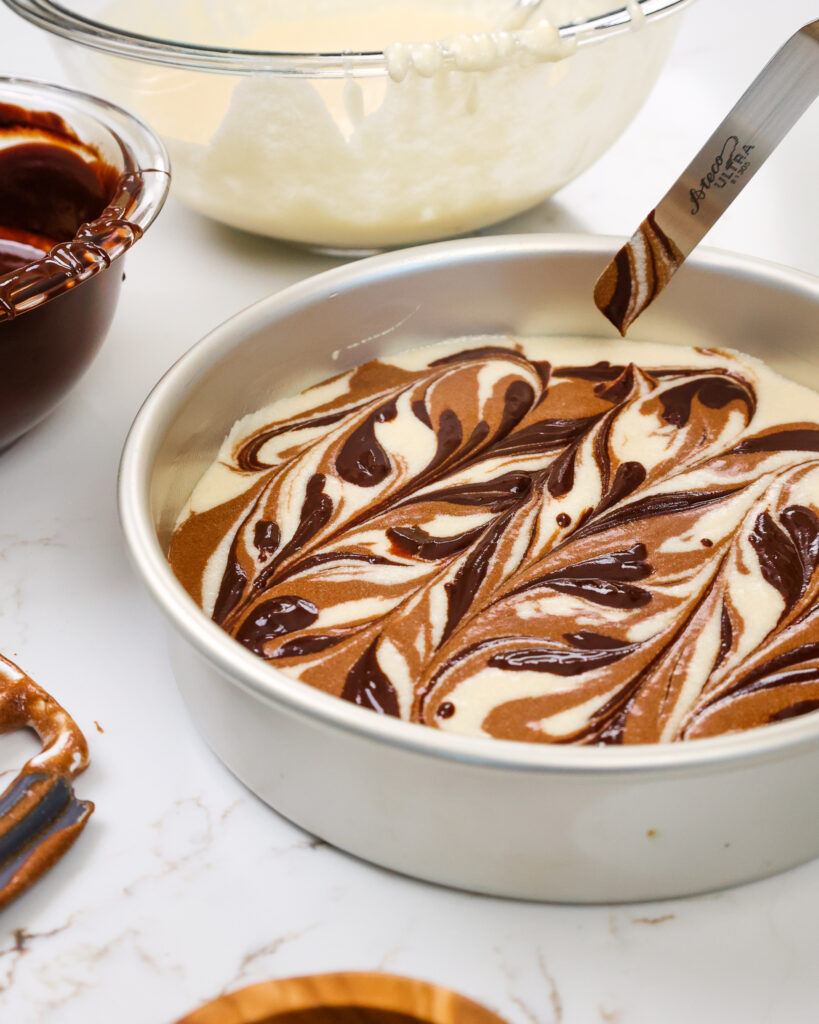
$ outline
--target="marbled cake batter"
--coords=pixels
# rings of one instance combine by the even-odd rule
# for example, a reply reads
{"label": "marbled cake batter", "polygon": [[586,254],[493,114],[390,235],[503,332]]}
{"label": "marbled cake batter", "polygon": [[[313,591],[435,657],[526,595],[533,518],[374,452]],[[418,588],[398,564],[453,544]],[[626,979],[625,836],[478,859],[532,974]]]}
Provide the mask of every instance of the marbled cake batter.
{"label": "marbled cake batter", "polygon": [[368,363],[238,421],[182,513],[168,554],[175,573],[195,601],[241,644],[292,677],[373,710],[452,732],[526,741],[593,744],[677,741],[748,729],[819,709],[819,397],[740,353],[625,342],[484,337],[449,342]]}

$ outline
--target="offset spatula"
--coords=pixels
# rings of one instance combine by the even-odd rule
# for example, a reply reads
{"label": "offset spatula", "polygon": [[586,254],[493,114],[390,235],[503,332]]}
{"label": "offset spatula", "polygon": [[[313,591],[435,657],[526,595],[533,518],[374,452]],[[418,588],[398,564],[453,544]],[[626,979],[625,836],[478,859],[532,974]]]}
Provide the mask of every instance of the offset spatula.
{"label": "offset spatula", "polygon": [[666,286],[670,278],[754,175],[791,128],[819,94],[819,20],[810,23],[793,35],[769,62],[674,185],[602,273],[593,293],[597,306],[624,336],[629,326]]}

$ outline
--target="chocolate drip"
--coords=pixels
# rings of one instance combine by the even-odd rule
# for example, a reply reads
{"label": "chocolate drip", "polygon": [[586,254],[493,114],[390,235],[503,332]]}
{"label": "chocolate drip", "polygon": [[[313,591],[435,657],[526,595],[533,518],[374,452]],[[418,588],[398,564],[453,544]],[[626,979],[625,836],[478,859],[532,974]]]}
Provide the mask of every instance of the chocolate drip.
{"label": "chocolate drip", "polygon": [[819,517],[809,508],[802,506],[789,506],[784,509],[780,516],[780,520],[788,533],[798,555],[802,570],[802,579],[801,594],[805,591],[819,563]]}
{"label": "chocolate drip", "polygon": [[600,361],[590,366],[572,366],[556,368],[553,372],[553,376],[560,378],[570,378],[589,381],[615,381],[625,372],[626,366],[611,365],[608,361]]}
{"label": "chocolate drip", "polygon": [[269,554],[273,552],[278,548],[281,538],[281,534],[280,529],[277,523],[267,520],[261,520],[256,523],[254,531],[254,546],[261,552],[265,554]]}
{"label": "chocolate drip", "polygon": [[718,668],[727,656],[732,646],[733,640],[733,629],[729,612],[726,606],[723,604],[721,612],[720,629],[720,644],[714,667]]}
{"label": "chocolate drip", "polygon": [[379,665],[376,652],[377,638],[366,649],[349,672],[341,695],[344,699],[382,714],[399,717],[400,713],[396,690]]}
{"label": "chocolate drip", "polygon": [[819,681],[819,642],[811,642],[771,658],[755,669],[745,675],[736,683],[714,696],[704,707],[708,708],[732,698],[787,685]]}
{"label": "chocolate drip", "polygon": [[579,675],[594,669],[606,667],[620,660],[636,649],[636,645],[595,646],[585,641],[581,646],[573,648],[549,647],[545,646],[537,647],[533,646],[508,650],[490,657],[488,665],[509,671],[531,671],[567,677]]}
{"label": "chocolate drip", "polygon": [[563,450],[566,445],[581,440],[600,419],[600,415],[576,419],[552,419],[534,423],[516,432],[505,440],[493,447],[493,455],[527,455],[544,454]]}
{"label": "chocolate drip", "polygon": [[437,430],[437,446],[435,454],[426,471],[427,476],[444,465],[459,448],[463,440],[463,431],[461,423],[457,415],[450,409],[446,409],[441,413]]}
{"label": "chocolate drip", "polygon": [[615,405],[620,404],[626,400],[632,392],[634,388],[635,378],[635,368],[633,364],[630,364],[617,379],[608,386],[595,389],[595,393],[603,400],[608,401]]}
{"label": "chocolate drip", "polygon": [[340,477],[350,483],[363,487],[373,487],[383,482],[390,475],[391,465],[389,458],[375,436],[375,424],[394,420],[397,414],[396,401],[392,400],[382,405],[366,419],[350,436],[344,444],[336,459],[336,469]]}
{"label": "chocolate drip", "polygon": [[256,471],[269,468],[269,464],[261,462],[258,457],[260,451],[270,440],[288,433],[293,433],[306,429],[333,425],[346,417],[356,410],[359,406],[354,406],[304,420],[299,420],[284,424],[271,429],[267,429],[250,440],[243,443],[236,453],[237,464],[243,471]]}
{"label": "chocolate drip", "polygon": [[809,713],[819,709],[819,699],[810,699],[808,700],[798,701],[770,715],[768,719],[769,722],[783,721]]}
{"label": "chocolate drip", "polygon": [[572,445],[553,461],[547,475],[547,488],[552,497],[559,498],[568,494],[573,488],[575,476],[575,466],[577,454],[577,445]]}
{"label": "chocolate drip", "polygon": [[646,579],[653,572],[646,560],[646,547],[639,543],[626,550],[616,551],[574,564],[538,577],[513,590],[510,596],[516,596],[535,589],[546,588],[580,597],[605,607],[618,608],[643,607],[651,601],[651,593],[634,585],[631,581]]}
{"label": "chocolate drip", "polygon": [[749,418],[754,414],[755,398],[747,385],[728,376],[722,377],[711,375],[689,381],[661,392],[659,399],[663,409],[663,420],[681,429],[689,422],[694,397],[706,408],[714,410],[723,408],[732,402],[738,401],[744,404]]}
{"label": "chocolate drip", "polygon": [[[9,394],[15,394],[19,403],[21,390],[36,387],[37,395],[28,397],[33,407],[54,389],[55,376],[81,364],[79,353],[97,347],[99,326],[106,319],[104,292],[116,290],[112,284],[82,290],[84,301],[63,302],[55,315],[51,301],[102,271],[140,236],[142,229],[127,220],[144,185],[143,176],[161,172],[114,168],[92,144],[83,142],[58,115],[0,103],[0,326],[24,313],[28,322],[20,328],[20,357],[7,336],[4,369]],[[27,376],[25,360],[39,364],[36,382]],[[71,352],[61,353],[60,332],[67,333]],[[50,333],[52,350],[45,348],[42,337]],[[0,422],[0,447],[5,442]],[[94,331],[94,338],[83,336]]]}
{"label": "chocolate drip", "polygon": [[430,501],[485,508],[493,512],[503,512],[518,505],[527,498],[531,491],[532,481],[530,474],[520,472],[510,472],[490,481],[479,483],[469,483],[433,491],[420,496],[413,496],[400,503],[399,507]]}
{"label": "chocolate drip", "polygon": [[285,641],[272,653],[271,658],[276,659],[304,657],[324,651],[340,643],[345,639],[344,635],[331,635],[313,634]]}
{"label": "chocolate drip", "polygon": [[400,552],[425,560],[432,561],[452,557],[467,549],[486,529],[486,525],[482,525],[458,535],[447,537],[437,537],[431,535],[418,526],[388,528],[387,535],[393,545]]}
{"label": "chocolate drip", "polygon": [[819,452],[819,429],[811,428],[800,428],[774,431],[747,439],[730,450],[727,454],[736,455],[755,454],[769,452],[802,451]]}
{"label": "chocolate drip", "polygon": [[599,650],[630,648],[634,646],[620,639],[588,631],[581,631],[577,633],[564,633],[564,639],[573,646],[580,649]]}
{"label": "chocolate drip", "polygon": [[575,538],[589,536],[636,521],[662,516],[684,513],[699,509],[726,499],[737,493],[741,488],[728,488],[730,489],[696,492],[676,492],[653,495],[617,509],[597,519],[592,519],[575,532]]}
{"label": "chocolate drip", "polygon": [[448,599],[448,614],[442,638],[442,642],[448,638],[466,614],[486,576],[493,555],[512,513],[507,513],[489,528],[458,571],[453,581],[444,584]]}
{"label": "chocolate drip", "polygon": [[784,614],[791,610],[804,592],[815,570],[819,553],[819,520],[810,509],[794,506],[784,510],[781,517],[785,529],[780,528],[767,511],[759,515],[749,539],[759,560],[764,579],[781,594],[785,603]]}
{"label": "chocolate drip", "polygon": [[231,544],[224,573],[212,615],[213,620],[220,625],[224,623],[230,614],[241,600],[248,583],[248,577],[238,558],[239,533],[238,531]]}
{"label": "chocolate drip", "polygon": [[298,596],[281,596],[263,602],[256,606],[249,617],[244,621],[235,634],[237,640],[259,657],[266,657],[265,647],[270,641],[287,634],[308,628],[315,622],[318,616],[318,610],[313,603]]}
{"label": "chocolate drip", "polygon": [[412,403],[412,410],[417,419],[423,423],[426,426],[432,429],[432,424],[426,404],[423,400],[417,400]]}
{"label": "chocolate drip", "polygon": [[332,500],[324,493],[325,476],[318,473],[312,476],[308,482],[300,516],[299,524],[290,540],[278,553],[257,578],[252,588],[255,593],[265,589],[276,574],[280,566],[289,558],[315,537],[331,519],[333,508]]}
{"label": "chocolate drip", "polygon": [[618,466],[612,485],[595,510],[595,514],[599,515],[613,506],[618,504],[635,491],[645,482],[647,474],[644,466],[638,462],[628,461]]}
{"label": "chocolate drip", "polygon": [[531,385],[523,380],[513,381],[508,387],[504,397],[504,408],[500,424],[493,439],[496,443],[507,436],[518,424],[533,407],[536,397],[535,392]]}

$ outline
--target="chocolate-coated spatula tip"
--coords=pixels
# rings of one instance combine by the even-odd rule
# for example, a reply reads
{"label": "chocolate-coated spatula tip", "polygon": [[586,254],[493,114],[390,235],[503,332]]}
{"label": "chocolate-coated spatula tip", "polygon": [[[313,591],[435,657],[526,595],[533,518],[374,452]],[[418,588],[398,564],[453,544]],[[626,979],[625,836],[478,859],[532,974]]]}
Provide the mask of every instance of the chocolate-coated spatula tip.
{"label": "chocolate-coated spatula tip", "polygon": [[656,223],[656,212],[652,211],[631,238],[618,252],[602,273],[595,286],[594,297],[597,306],[623,336],[634,321],[647,307],[667,284],[673,274],[683,261],[684,256],[672,239]]}
{"label": "chocolate-coated spatula tip", "polygon": [[604,271],[593,292],[597,306],[622,335],[668,283],[672,275],[756,173],[786,134],[819,94],[819,21],[815,21],[794,34],[768,63],[666,195]]}

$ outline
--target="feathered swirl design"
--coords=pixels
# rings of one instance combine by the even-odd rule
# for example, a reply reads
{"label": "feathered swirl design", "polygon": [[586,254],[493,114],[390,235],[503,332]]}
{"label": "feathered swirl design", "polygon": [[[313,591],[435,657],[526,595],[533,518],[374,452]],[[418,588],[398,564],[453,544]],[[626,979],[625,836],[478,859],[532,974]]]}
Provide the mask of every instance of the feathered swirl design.
{"label": "feathered swirl design", "polygon": [[181,516],[168,553],[173,569],[194,600],[241,644],[294,678],[375,711],[459,733],[538,742],[605,744],[687,740],[756,727],[819,709],[819,430],[816,395],[738,353],[633,343],[503,337],[463,339],[368,363],[238,422]]}

